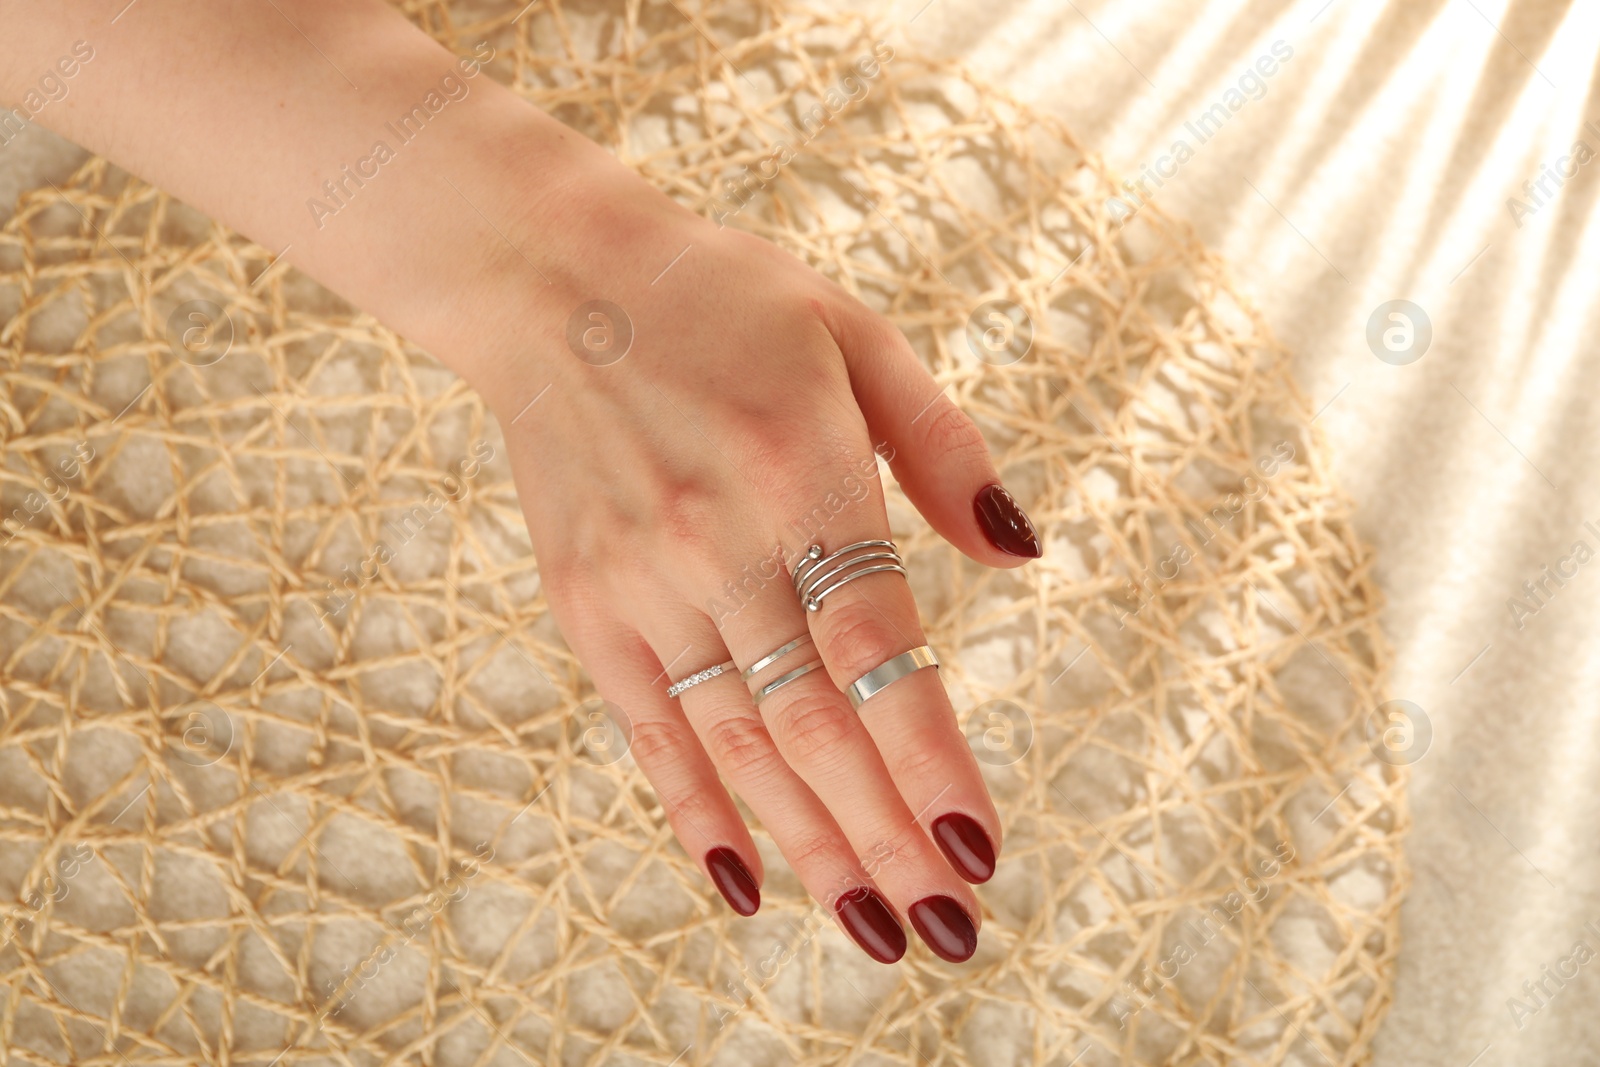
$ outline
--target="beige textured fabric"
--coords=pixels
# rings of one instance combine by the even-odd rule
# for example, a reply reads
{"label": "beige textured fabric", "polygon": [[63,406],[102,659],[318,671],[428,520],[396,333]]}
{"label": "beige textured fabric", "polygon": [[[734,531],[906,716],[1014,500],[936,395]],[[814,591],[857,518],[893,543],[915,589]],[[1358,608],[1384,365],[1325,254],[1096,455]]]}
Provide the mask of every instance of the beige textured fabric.
{"label": "beige textured fabric", "polygon": [[[487,39],[502,57],[488,68],[691,204],[727,212],[726,185],[787,140],[794,157],[767,182],[743,181],[731,222],[777,239],[890,314],[983,429],[1048,548],[1021,573],[991,574],[960,560],[896,497],[891,515],[945,673],[1000,804],[1008,835],[976,959],[954,968],[917,949],[893,969],[868,963],[812,907],[763,837],[769,875],[760,916],[734,918],[670,838],[651,791],[547,616],[496,430],[475,395],[422,354],[233,235],[97,161],[24,196],[0,238],[6,510],[26,513],[1,553],[0,873],[15,935],[0,952],[3,1048],[20,1061],[542,1063],[1362,1063],[1389,1000],[1403,867],[1403,770],[1377,759],[1367,737],[1388,666],[1370,568],[1282,352],[1210,254],[1152,206],[1125,220],[1107,180],[1066,131],[901,42],[866,85],[843,78],[889,32],[845,17],[729,3],[686,15],[669,5],[598,14],[555,7],[416,8],[417,19],[463,55]],[[187,301],[213,301],[227,313],[197,336]],[[794,129],[818,102],[828,114],[817,133]],[[394,560],[363,571],[381,539]]]}
{"label": "beige textured fabric", "polygon": [[[1592,159],[1559,185],[1548,180],[1531,216],[1507,203],[1535,204],[1523,184],[1541,178],[1581,141],[1598,153],[1600,24],[1593,7],[1561,0],[1408,0],[1390,3],[1073,0],[936,0],[904,32],[917,46],[962,60],[1066,123],[1125,176],[1151,165],[1278,39],[1295,55],[1158,194],[1157,203],[1189,221],[1223,255],[1294,357],[1295,375],[1313,401],[1338,485],[1351,495],[1358,530],[1375,551],[1373,574],[1384,594],[1383,628],[1395,645],[1392,694],[1418,703],[1432,720],[1433,746],[1413,767],[1408,793],[1415,823],[1405,845],[1415,879],[1404,906],[1394,1008],[1374,1048],[1380,1067],[1486,1067],[1571,1062],[1600,1047],[1600,972],[1585,964],[1573,979],[1548,979],[1580,938],[1600,953],[1600,852],[1593,845],[1600,812],[1596,695],[1600,690],[1600,608],[1590,564],[1562,587],[1544,577],[1582,539],[1600,551],[1585,522],[1600,524],[1600,421],[1594,418],[1594,383],[1600,379],[1600,175]],[[1363,334],[1374,308],[1396,297],[1417,302],[1432,320],[1433,345],[1416,363],[1391,367],[1374,358]],[[1545,583],[1544,607],[1518,624],[1509,605],[1531,580]],[[904,26],[923,0],[885,4],[885,20]]]}

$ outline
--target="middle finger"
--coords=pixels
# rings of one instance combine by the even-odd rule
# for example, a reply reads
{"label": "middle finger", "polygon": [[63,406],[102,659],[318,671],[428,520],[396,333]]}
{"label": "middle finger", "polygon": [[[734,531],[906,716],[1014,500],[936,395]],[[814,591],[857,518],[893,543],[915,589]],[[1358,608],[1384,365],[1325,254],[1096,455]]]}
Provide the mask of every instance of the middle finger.
{"label": "middle finger", "polygon": [[[858,855],[876,858],[873,877],[895,908],[907,916],[927,944],[942,958],[960,962],[975,952],[979,912],[975,896],[931,842],[918,820],[926,813],[912,810],[895,784],[869,733],[842,693],[830,682],[827,670],[811,670],[764,697],[758,709],[784,759],[827,806]],[[725,643],[741,669],[751,666],[807,632],[806,615],[787,580],[769,583],[736,613],[719,620]],[[819,658],[809,641],[765,668],[749,681],[753,691]]]}

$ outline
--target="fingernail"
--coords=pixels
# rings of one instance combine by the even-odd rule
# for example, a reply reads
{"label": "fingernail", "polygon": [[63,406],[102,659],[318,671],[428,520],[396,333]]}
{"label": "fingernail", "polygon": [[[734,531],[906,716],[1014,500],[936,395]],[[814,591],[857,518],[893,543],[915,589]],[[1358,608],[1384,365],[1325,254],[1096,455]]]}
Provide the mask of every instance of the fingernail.
{"label": "fingernail", "polygon": [[997,483],[981,489],[974,500],[975,514],[989,542],[997,549],[1010,555],[1027,558],[1039,558],[1043,553],[1034,526],[1015,500],[1003,486]]}
{"label": "fingernail", "polygon": [[760,905],[760,890],[748,869],[732,849],[723,846],[710,851],[706,856],[706,865],[714,885],[732,908],[741,915],[747,917],[755,914]]}
{"label": "fingernail", "polygon": [[839,897],[835,905],[835,909],[846,931],[865,952],[880,963],[893,964],[903,956],[906,946],[906,937],[903,929],[893,913],[879,895],[869,887],[860,886]]}
{"label": "fingernail", "polygon": [[995,872],[995,851],[989,837],[977,822],[964,814],[950,813],[937,818],[932,825],[934,839],[949,862],[968,882],[978,884],[988,881]]}
{"label": "fingernail", "polygon": [[972,956],[977,946],[977,932],[973,923],[959,903],[950,897],[940,895],[926,898],[912,905],[908,913],[914,928],[928,946],[940,957],[951,962],[964,962]]}

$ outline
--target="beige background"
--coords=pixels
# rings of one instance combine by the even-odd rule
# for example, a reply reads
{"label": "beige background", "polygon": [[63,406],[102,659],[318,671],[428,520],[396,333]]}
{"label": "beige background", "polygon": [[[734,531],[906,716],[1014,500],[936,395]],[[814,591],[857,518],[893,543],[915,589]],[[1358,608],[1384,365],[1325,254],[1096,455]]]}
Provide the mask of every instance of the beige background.
{"label": "beige background", "polygon": [[[1600,15],[1558,3],[1282,3],[972,0],[901,0],[884,6],[892,38],[958,57],[1018,97],[1065,119],[1087,144],[1128,175],[1151,163],[1277,39],[1293,47],[1293,57],[1156,196],[1231,260],[1239,280],[1291,348],[1320,419],[1390,601],[1385,622],[1396,649],[1393,693],[1425,708],[1435,736],[1412,781],[1414,887],[1404,909],[1404,944],[1394,1010],[1378,1043],[1378,1064],[1493,1065],[1569,1061],[1577,1049],[1600,1047],[1598,960],[1518,1030],[1505,1002],[1566,954],[1599,912],[1592,619],[1600,567],[1585,567],[1518,631],[1505,602],[1581,537],[1600,547],[1581,524],[1600,515],[1589,473],[1600,443],[1587,415],[1593,329],[1595,169],[1587,166],[1519,229],[1504,202],[1580,136],[1583,120],[1600,116],[1592,85],[1600,41]],[[1433,345],[1419,361],[1401,368],[1378,361],[1365,345],[1366,320],[1376,305],[1399,296],[1418,302],[1432,319]],[[77,151],[34,129],[0,153],[0,203],[81,159]]]}
{"label": "beige background", "polygon": [[[1595,89],[1600,17],[1593,5],[1462,0],[1397,3],[1066,0],[937,0],[902,0],[887,7],[899,38],[966,61],[1022,99],[1060,117],[1125,177],[1146,168],[1277,39],[1294,55],[1155,196],[1230,259],[1239,281],[1295,354],[1297,376],[1315,404],[1363,536],[1373,545],[1396,657],[1392,693],[1424,707],[1435,734],[1411,781],[1413,888],[1404,906],[1396,1003],[1377,1044],[1377,1064],[1497,1065],[1575,1062],[1600,1045],[1600,959],[1586,967],[1518,1030],[1506,1001],[1568,954],[1590,920],[1600,926],[1595,622],[1600,566],[1585,567],[1517,630],[1506,602],[1581,538],[1600,551],[1582,522],[1600,519],[1593,472],[1600,440],[1593,411],[1598,161],[1585,167],[1518,228],[1505,202],[1581,137],[1600,151],[1600,138],[1580,128],[1600,115]],[[1380,363],[1364,343],[1368,314],[1390,298],[1408,298],[1424,308],[1435,332],[1430,350],[1408,367]]]}

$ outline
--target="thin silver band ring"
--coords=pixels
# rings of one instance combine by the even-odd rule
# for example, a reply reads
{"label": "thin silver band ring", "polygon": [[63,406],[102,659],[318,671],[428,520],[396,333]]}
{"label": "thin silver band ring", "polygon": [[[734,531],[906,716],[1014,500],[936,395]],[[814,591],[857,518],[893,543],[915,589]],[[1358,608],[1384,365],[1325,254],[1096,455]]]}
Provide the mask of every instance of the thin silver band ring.
{"label": "thin silver band ring", "polygon": [[823,666],[823,663],[819,660],[785,674],[769,684],[756,691],[752,697],[754,706],[759,707],[764,699],[780,688]]}
{"label": "thin silver band ring", "polygon": [[853,708],[858,710],[865,701],[900,679],[926,667],[939,667],[939,662],[930,646],[923,645],[893,657],[864,674],[845,690]]}
{"label": "thin silver band ring", "polygon": [[741,679],[747,682],[756,674],[775,663],[807,641],[811,641],[813,637],[809,633],[804,633],[757,660],[748,668],[741,673]]}
{"label": "thin silver band ring", "polygon": [[730,660],[725,663],[710,667],[690,675],[668,687],[666,695],[670,698],[676,698],[683,692],[703,682],[736,668],[736,663]]}

